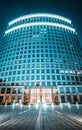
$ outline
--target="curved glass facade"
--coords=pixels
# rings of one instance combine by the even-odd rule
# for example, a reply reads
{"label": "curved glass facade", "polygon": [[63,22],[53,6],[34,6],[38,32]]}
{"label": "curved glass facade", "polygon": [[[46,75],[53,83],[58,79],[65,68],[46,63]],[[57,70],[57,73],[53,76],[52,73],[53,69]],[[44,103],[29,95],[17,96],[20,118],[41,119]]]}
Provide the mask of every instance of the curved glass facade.
{"label": "curved glass facade", "polygon": [[77,36],[77,34],[70,20],[60,16],[49,14],[36,14],[32,15],[29,15],[21,17],[18,18],[10,22],[4,35],[2,45],[1,43],[0,52],[0,78],[4,80],[6,80],[7,83],[11,85],[12,83],[26,86],[27,88],[30,86],[40,86],[44,87],[48,86],[52,86],[56,87],[58,85],[77,85],[82,84],[82,52]]}

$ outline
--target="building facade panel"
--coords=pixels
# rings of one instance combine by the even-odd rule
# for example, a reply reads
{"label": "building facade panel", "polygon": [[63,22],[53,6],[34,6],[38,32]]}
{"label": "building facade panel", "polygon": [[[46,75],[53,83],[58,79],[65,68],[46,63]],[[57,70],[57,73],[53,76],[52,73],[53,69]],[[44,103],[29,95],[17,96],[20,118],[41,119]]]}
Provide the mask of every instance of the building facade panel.
{"label": "building facade panel", "polygon": [[[33,15],[29,15],[21,17],[18,18],[10,22],[4,35],[0,50],[0,78],[1,80],[0,84],[25,86],[26,88],[30,88],[33,86],[38,86],[46,88],[48,86],[52,88],[54,87],[57,88],[57,86],[62,85],[60,86],[73,85],[82,85],[82,52],[78,39],[77,34],[70,20],[60,16],[47,14],[35,14]],[[74,88],[65,88],[65,91],[72,91],[76,92],[76,87],[72,87]],[[63,91],[64,87],[59,91]]]}

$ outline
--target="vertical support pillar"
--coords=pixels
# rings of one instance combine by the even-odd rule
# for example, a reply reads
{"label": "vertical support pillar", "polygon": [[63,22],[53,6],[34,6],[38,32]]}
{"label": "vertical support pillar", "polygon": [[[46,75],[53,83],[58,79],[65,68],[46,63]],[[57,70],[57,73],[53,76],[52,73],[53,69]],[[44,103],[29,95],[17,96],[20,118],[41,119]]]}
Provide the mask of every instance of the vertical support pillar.
{"label": "vertical support pillar", "polygon": [[61,95],[58,95],[58,98],[60,104],[61,102]]}
{"label": "vertical support pillar", "polygon": [[67,96],[65,94],[65,100],[66,104],[68,101],[67,100]]}
{"label": "vertical support pillar", "polygon": [[5,103],[5,94],[3,97],[3,103]]}
{"label": "vertical support pillar", "polygon": [[77,95],[78,103],[80,103],[80,97],[81,96]]}
{"label": "vertical support pillar", "polygon": [[52,95],[52,103],[54,103],[53,98],[53,86],[51,89],[52,93],[51,91]]}
{"label": "vertical support pillar", "polygon": [[71,100],[73,104],[74,103],[74,99],[72,94],[71,96]]}
{"label": "vertical support pillar", "polygon": [[30,98],[31,100],[31,93],[30,95],[31,91],[30,93],[31,89],[29,87],[29,104],[31,102]]}

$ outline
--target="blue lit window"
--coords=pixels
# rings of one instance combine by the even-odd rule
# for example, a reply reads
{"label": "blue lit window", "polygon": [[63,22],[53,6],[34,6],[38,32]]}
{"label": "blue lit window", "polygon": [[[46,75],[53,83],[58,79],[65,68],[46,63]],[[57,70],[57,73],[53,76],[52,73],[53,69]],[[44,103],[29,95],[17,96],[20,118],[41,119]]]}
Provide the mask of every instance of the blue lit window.
{"label": "blue lit window", "polygon": [[59,70],[56,70],[56,73],[59,74]]}
{"label": "blue lit window", "polygon": [[45,73],[45,70],[43,69],[42,68],[41,73]]}
{"label": "blue lit window", "polygon": [[36,80],[40,80],[40,75],[37,75],[36,78]]}
{"label": "blue lit window", "polygon": [[57,75],[57,80],[60,80],[60,75]]}
{"label": "blue lit window", "polygon": [[37,68],[36,73],[40,73],[40,70],[38,69]]}
{"label": "blue lit window", "polygon": [[64,88],[66,89],[66,93],[70,93],[70,88],[68,87]]}
{"label": "blue lit window", "polygon": [[50,80],[50,75],[47,75],[47,80]]}
{"label": "blue lit window", "polygon": [[76,88],[74,87],[72,87],[72,93],[76,93]]}
{"label": "blue lit window", "polygon": [[55,80],[55,76],[53,74],[52,76],[52,80]]}
{"label": "blue lit window", "polygon": [[65,80],[65,76],[62,76],[62,80]]}
{"label": "blue lit window", "polygon": [[62,86],[60,89],[60,93],[64,93],[64,88]]}
{"label": "blue lit window", "polygon": [[45,71],[48,73],[50,73],[50,70],[48,69]]}
{"label": "blue lit window", "polygon": [[32,74],[36,73],[35,72],[35,70],[31,70]]}
{"label": "blue lit window", "polygon": [[23,76],[22,75],[21,80],[24,80],[26,78]]}
{"label": "blue lit window", "polygon": [[45,80],[45,75],[40,76],[42,77],[42,80]]}
{"label": "blue lit window", "polygon": [[27,74],[30,74],[30,70],[27,70]]}
{"label": "blue lit window", "polygon": [[25,70],[22,70],[22,74],[25,74]]}
{"label": "blue lit window", "polygon": [[51,73],[55,73],[55,70],[53,69],[51,69]]}
{"label": "blue lit window", "polygon": [[52,85],[55,86],[56,86],[56,82],[52,82]]}
{"label": "blue lit window", "polygon": [[34,82],[31,82],[31,86],[34,86]]}
{"label": "blue lit window", "polygon": [[51,84],[51,82],[47,82],[47,85],[50,86]]}
{"label": "blue lit window", "polygon": [[19,74],[20,74],[21,71],[20,70],[16,73]]}
{"label": "blue lit window", "polygon": [[9,76],[8,81],[11,81],[11,77],[10,78]]}
{"label": "blue lit window", "polygon": [[13,71],[13,75],[17,74],[16,73],[16,71]]}
{"label": "blue lit window", "polygon": [[32,75],[31,78],[31,80],[34,80],[34,75]]}
{"label": "blue lit window", "polygon": [[67,80],[70,80],[70,77],[68,76],[66,76]]}
{"label": "blue lit window", "polygon": [[17,80],[20,80],[20,76],[17,76]]}
{"label": "blue lit window", "polygon": [[27,77],[26,75],[26,80],[29,80],[30,78],[29,74]]}
{"label": "blue lit window", "polygon": [[42,86],[45,86],[45,82],[42,82]]}
{"label": "blue lit window", "polygon": [[15,77],[12,77],[12,81],[15,81]]}
{"label": "blue lit window", "polygon": [[78,92],[82,92],[82,88],[80,87],[78,87]]}

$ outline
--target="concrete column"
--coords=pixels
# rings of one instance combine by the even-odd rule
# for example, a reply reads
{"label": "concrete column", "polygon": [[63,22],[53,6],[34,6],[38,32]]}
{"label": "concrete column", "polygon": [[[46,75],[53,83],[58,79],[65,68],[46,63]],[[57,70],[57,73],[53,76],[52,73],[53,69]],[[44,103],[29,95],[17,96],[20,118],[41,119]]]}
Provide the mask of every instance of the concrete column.
{"label": "concrete column", "polygon": [[59,94],[58,99],[58,101],[61,102],[61,96]]}
{"label": "concrete column", "polygon": [[53,95],[53,86],[51,89],[52,100],[52,104],[54,102],[53,99],[54,98]]}
{"label": "concrete column", "polygon": [[5,102],[5,96],[3,96],[3,102]]}
{"label": "concrete column", "polygon": [[24,100],[24,95],[21,95],[21,101],[23,104]]}
{"label": "concrete column", "polygon": [[70,93],[72,93],[72,89],[73,88],[69,87],[70,89]]}
{"label": "concrete column", "polygon": [[16,89],[16,94],[18,94],[18,88],[14,88]]}
{"label": "concrete column", "polygon": [[67,96],[65,96],[65,102],[69,102],[67,100]]}
{"label": "concrete column", "polygon": [[78,87],[76,87],[76,93],[78,93]]}
{"label": "concrete column", "polygon": [[80,103],[80,97],[81,96],[77,95],[78,103]]}
{"label": "concrete column", "polygon": [[71,95],[71,99],[72,103],[74,102],[73,95]]}
{"label": "concrete column", "polygon": [[31,101],[31,89],[29,87],[29,104]]}
{"label": "concrete column", "polygon": [[5,95],[7,92],[7,88],[5,88]]}

